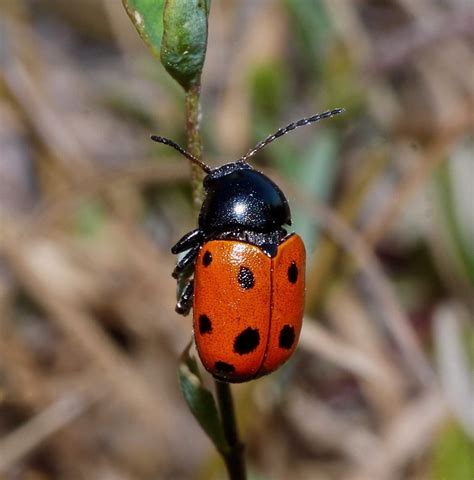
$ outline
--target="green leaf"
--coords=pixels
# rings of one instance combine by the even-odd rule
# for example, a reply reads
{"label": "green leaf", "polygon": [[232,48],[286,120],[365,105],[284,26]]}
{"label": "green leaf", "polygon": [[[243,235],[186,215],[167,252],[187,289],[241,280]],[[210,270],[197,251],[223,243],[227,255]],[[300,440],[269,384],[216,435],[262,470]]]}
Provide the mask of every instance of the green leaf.
{"label": "green leaf", "polygon": [[464,275],[472,285],[474,283],[474,255],[472,251],[472,247],[466,239],[459,217],[459,208],[455,200],[454,190],[456,183],[453,179],[453,175],[450,162],[444,162],[438,169],[436,180],[436,184],[441,202],[441,205],[447,227],[446,232],[449,239],[453,252],[458,260],[458,264],[462,270]]}
{"label": "green leaf", "polygon": [[164,0],[122,0],[124,6],[129,16],[136,28],[140,36],[158,58],[159,57],[161,42],[163,34],[163,20]]}
{"label": "green leaf", "polygon": [[473,455],[474,447],[473,443],[457,424],[451,423],[441,433],[435,445],[433,454],[431,470],[431,478],[434,480],[466,480],[474,478],[474,457]]}
{"label": "green leaf", "polygon": [[162,63],[170,75],[187,91],[191,86],[199,84],[207,47],[208,25],[208,16],[210,5],[210,0],[166,0],[163,19],[164,29],[160,55]]}
{"label": "green leaf", "polygon": [[302,68],[309,69],[314,75],[318,75],[326,49],[330,39],[330,35],[331,23],[327,13],[323,2],[319,0],[311,2],[307,2],[299,0],[285,0],[283,3],[287,8],[289,15],[289,24],[297,43],[297,47],[294,52],[300,52],[301,58],[305,60],[305,64]]}
{"label": "green leaf", "polygon": [[215,446],[217,450],[223,454],[227,452],[229,448],[225,438],[223,428],[219,418],[217,407],[213,396],[210,391],[203,387],[196,359],[190,353],[191,341],[182,354],[178,372],[180,386],[184,397],[192,413],[198,422]]}

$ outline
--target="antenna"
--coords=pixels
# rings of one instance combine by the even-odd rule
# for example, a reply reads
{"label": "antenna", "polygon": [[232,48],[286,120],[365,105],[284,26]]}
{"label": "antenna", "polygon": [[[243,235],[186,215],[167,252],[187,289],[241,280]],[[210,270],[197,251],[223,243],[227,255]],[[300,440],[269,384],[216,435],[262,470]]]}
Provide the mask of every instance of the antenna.
{"label": "antenna", "polygon": [[274,133],[258,143],[256,146],[251,149],[243,156],[238,160],[244,162],[254,155],[276,139],[297,128],[303,126],[325,119],[329,118],[338,114],[342,113],[346,110],[342,108],[339,108],[328,111],[306,118],[301,119],[295,122],[291,123],[285,127],[281,128]]}
{"label": "antenna", "polygon": [[204,172],[209,173],[211,172],[211,168],[206,164],[187,151],[185,150],[173,141],[167,138],[159,136],[153,135],[150,138],[154,141],[171,147],[175,149],[192,162],[200,167]]}

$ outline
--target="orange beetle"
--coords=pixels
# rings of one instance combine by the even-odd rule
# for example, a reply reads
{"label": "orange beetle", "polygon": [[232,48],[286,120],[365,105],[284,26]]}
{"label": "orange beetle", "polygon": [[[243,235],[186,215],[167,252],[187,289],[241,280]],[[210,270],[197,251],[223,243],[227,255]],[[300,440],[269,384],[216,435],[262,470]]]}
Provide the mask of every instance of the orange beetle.
{"label": "orange beetle", "polygon": [[153,140],[173,147],[203,169],[207,174],[204,179],[205,198],[199,214],[198,228],[184,235],[171,250],[175,254],[188,251],[177,263],[173,276],[182,287],[176,307],[178,313],[185,315],[193,308],[194,335],[199,356],[205,368],[217,379],[229,382],[245,382],[274,371],[288,359],[296,348],[302,324],[305,284],[305,249],[301,238],[295,233],[288,233],[283,226],[292,224],[288,202],[279,187],[266,176],[252,168],[246,160],[277,138],[294,129],[340,113],[343,109],[336,109],[292,123],[269,136],[237,161],[212,169],[172,141],[163,137],[152,136]]}

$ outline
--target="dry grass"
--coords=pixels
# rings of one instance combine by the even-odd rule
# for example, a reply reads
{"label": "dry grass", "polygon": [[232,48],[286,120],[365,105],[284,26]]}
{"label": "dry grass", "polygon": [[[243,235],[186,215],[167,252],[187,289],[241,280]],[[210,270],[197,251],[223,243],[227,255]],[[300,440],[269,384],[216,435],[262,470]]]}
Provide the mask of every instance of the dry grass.
{"label": "dry grass", "polygon": [[[464,339],[472,337],[473,274],[458,239],[473,232],[469,211],[442,209],[436,180],[440,167],[472,154],[474,95],[473,13],[469,3],[433,0],[374,2],[317,1],[311,9],[306,2],[231,1],[211,5],[209,49],[203,83],[204,139],[208,162],[217,165],[247,150],[248,145],[293,118],[340,105],[348,107],[347,118],[299,133],[269,148],[260,162],[287,192],[308,238],[308,309],[298,354],[285,368],[267,378],[234,388],[251,469],[264,479],[327,480],[438,480],[436,446],[444,439],[445,426],[453,423],[472,440],[474,434],[472,373]],[[174,260],[168,250],[175,239],[193,225],[187,165],[147,141],[151,131],[182,139],[183,97],[140,43],[118,1],[4,1],[0,7],[0,469],[1,479],[222,479],[222,465],[182,401],[176,378],[177,359],[191,336],[190,320],[174,314],[175,286],[170,275]],[[315,164],[324,153],[316,148],[325,142],[334,146],[335,175],[304,167],[296,160],[313,148]],[[451,176],[451,191],[461,196],[463,178]],[[313,10],[325,15],[316,29]]]}

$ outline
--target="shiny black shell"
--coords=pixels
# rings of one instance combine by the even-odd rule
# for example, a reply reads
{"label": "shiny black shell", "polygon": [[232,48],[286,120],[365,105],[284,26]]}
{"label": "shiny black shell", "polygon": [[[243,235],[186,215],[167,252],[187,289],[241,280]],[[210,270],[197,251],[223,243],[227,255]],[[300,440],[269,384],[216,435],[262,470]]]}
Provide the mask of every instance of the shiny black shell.
{"label": "shiny black shell", "polygon": [[236,230],[268,233],[280,229],[284,224],[291,225],[291,214],[287,199],[277,185],[265,175],[255,170],[246,163],[240,161],[224,165],[211,171],[204,179],[204,186],[206,194],[199,216],[199,229],[206,235]]}

